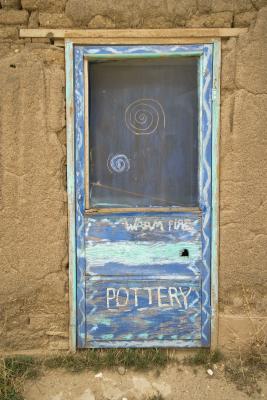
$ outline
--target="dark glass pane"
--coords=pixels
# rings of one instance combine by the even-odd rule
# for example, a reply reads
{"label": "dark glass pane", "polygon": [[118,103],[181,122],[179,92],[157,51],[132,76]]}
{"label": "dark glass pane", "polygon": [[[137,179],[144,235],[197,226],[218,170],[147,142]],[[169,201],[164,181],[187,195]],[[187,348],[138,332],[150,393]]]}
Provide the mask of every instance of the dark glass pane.
{"label": "dark glass pane", "polygon": [[197,74],[198,64],[197,58],[180,57],[158,60],[107,61],[91,63],[89,69],[89,131],[90,153],[90,207],[119,207],[180,206],[196,206],[198,202],[198,107]]}

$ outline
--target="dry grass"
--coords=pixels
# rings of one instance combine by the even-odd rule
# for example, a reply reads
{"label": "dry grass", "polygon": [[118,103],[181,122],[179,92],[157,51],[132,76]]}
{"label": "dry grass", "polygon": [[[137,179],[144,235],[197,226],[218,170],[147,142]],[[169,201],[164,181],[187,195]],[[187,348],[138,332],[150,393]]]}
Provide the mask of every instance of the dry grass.
{"label": "dry grass", "polygon": [[[256,292],[250,288],[246,288],[244,282],[240,282],[242,290],[243,310],[244,314],[247,316],[251,331],[250,341],[246,351],[242,350],[238,347],[238,355],[225,361],[225,375],[228,380],[234,383],[238,389],[244,391],[249,395],[251,395],[256,392],[261,392],[258,382],[260,378],[266,375],[267,368],[267,342],[265,332],[266,322],[264,322],[260,325],[255,323],[253,316],[253,305],[255,305],[256,299]],[[240,343],[240,338],[235,336],[234,339],[236,343]]]}
{"label": "dry grass", "polygon": [[[24,383],[26,379],[34,379],[40,375],[46,368],[63,368],[71,372],[79,372],[85,370],[91,370],[95,371],[122,366],[139,370],[154,369],[159,371],[169,363],[178,363],[175,359],[169,355],[168,350],[156,349],[111,349],[109,350],[89,350],[77,352],[76,354],[60,354],[56,356],[43,358],[36,358],[24,356],[10,357],[0,359],[0,400],[23,400],[22,392]],[[209,350],[201,349],[194,355],[184,359],[184,364],[189,365],[195,370],[199,367],[213,368],[215,364],[224,366],[224,373],[228,381],[234,382],[238,389],[245,391],[249,395],[256,391],[260,392],[258,381],[266,371],[266,347],[265,343],[255,343],[246,354],[240,353],[238,357],[226,359],[219,351],[210,352]],[[148,399],[151,400],[163,400],[160,394]]]}
{"label": "dry grass", "polygon": [[223,356],[221,352],[218,350],[216,350],[212,352],[210,350],[206,349],[201,349],[192,356],[186,357],[185,356],[184,363],[184,364],[194,366],[199,366],[201,365],[208,368],[217,363],[223,360]]}
{"label": "dry grass", "polygon": [[87,369],[97,371],[101,369],[123,366],[126,368],[132,368],[136,370],[143,370],[155,368],[163,368],[171,361],[166,350],[152,349],[112,349],[110,350],[90,350],[77,352],[76,354],[60,354],[56,356],[44,358],[37,358],[24,356],[10,357],[0,359],[0,400],[23,400],[22,391],[24,383],[26,379],[33,379],[40,375],[43,369],[48,368],[52,369],[63,368],[71,372],[80,372]]}
{"label": "dry grass", "polygon": [[151,396],[147,399],[145,400],[164,400],[164,397],[160,394],[156,394]]}
{"label": "dry grass", "polygon": [[23,396],[21,394],[25,380],[28,379],[32,379],[36,378],[39,374],[40,370],[40,363],[38,360],[31,357],[23,356],[18,356],[16,357],[9,357],[0,359],[0,400],[23,400]]}
{"label": "dry grass", "polygon": [[136,370],[143,370],[160,367],[164,367],[171,361],[166,350],[158,349],[112,349],[106,350],[92,349],[90,350],[77,352],[76,354],[71,354],[59,355],[55,357],[50,357],[44,360],[44,366],[50,368],[63,368],[75,372],[79,372],[86,369],[97,371],[104,368],[111,368],[121,366],[128,368],[132,368]]}
{"label": "dry grass", "polygon": [[252,343],[246,352],[242,352],[239,349],[239,353],[226,359],[219,350],[211,352],[209,350],[201,349],[193,355],[184,359],[184,364],[189,365],[193,367],[193,372],[197,373],[196,366],[201,366],[207,369],[209,368],[214,370],[214,364],[220,364],[220,365],[224,371],[225,376],[228,381],[234,383],[238,390],[245,391],[249,396],[256,392],[260,393],[261,389],[258,382],[262,377],[266,375],[267,369],[267,349],[265,341],[257,342]]}
{"label": "dry grass", "polygon": [[250,347],[246,353],[239,352],[239,356],[237,357],[226,360],[225,367],[225,375],[228,381],[230,381],[234,383],[238,389],[243,391],[250,395],[256,392],[260,393],[261,389],[258,382],[262,377],[266,375],[267,369],[266,355],[267,351],[266,344],[265,342],[261,343],[257,342]]}

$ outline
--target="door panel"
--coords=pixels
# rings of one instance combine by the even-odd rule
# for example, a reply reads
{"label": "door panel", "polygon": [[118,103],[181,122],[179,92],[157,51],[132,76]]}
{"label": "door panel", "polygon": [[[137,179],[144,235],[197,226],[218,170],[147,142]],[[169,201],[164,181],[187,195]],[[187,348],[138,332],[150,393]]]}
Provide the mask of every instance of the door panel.
{"label": "door panel", "polygon": [[105,340],[121,342],[128,340],[140,341],[145,340],[199,340],[201,336],[201,283],[200,266],[202,258],[202,252],[200,215],[196,214],[174,213],[148,213],[130,215],[124,214],[91,216],[86,219],[85,233],[86,271],[86,337],[88,342]]}
{"label": "door panel", "polygon": [[108,215],[97,215],[86,218],[85,233],[86,273],[90,275],[135,275],[139,276],[146,275],[158,275],[172,273],[185,275],[192,271],[199,271],[197,266],[202,260],[202,246],[200,214],[184,213],[149,213],[135,214],[130,215],[124,214]]}
{"label": "door panel", "polygon": [[[75,46],[74,53],[75,85],[76,203],[77,283],[77,303],[78,347],[138,347],[161,346],[187,347],[208,346],[210,341],[211,197],[211,118],[212,86],[212,45],[190,45],[186,46],[115,46],[111,47]],[[157,116],[155,127],[152,111]]]}
{"label": "door panel", "polygon": [[174,275],[171,280],[162,276],[156,280],[152,279],[123,278],[99,277],[86,280],[86,327],[87,333],[86,337],[88,342],[100,340],[117,341],[123,341],[134,340],[138,341],[151,340],[199,340],[201,336],[201,289],[200,278],[199,274],[181,280],[180,275]]}

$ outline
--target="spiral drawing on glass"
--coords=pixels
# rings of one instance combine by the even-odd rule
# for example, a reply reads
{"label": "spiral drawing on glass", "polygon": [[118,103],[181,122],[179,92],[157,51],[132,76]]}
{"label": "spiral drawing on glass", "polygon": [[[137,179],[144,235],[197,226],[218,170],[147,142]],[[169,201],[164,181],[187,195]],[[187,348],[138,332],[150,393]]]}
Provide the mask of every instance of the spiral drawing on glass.
{"label": "spiral drawing on glass", "polygon": [[127,172],[130,168],[130,162],[127,156],[123,154],[110,154],[107,161],[107,166],[108,170],[112,173],[118,173]]}
{"label": "spiral drawing on glass", "polygon": [[133,133],[137,135],[149,135],[155,132],[160,125],[165,129],[165,113],[163,108],[159,101],[152,99],[141,98],[141,99],[136,100],[128,105],[125,111],[125,122],[128,129]]}

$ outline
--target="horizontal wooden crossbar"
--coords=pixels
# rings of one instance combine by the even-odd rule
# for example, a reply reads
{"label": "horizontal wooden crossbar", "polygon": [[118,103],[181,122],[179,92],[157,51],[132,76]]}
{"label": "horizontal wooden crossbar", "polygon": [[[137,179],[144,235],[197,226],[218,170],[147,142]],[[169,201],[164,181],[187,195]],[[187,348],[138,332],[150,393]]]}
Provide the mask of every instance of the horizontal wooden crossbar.
{"label": "horizontal wooden crossbar", "polygon": [[132,39],[137,38],[151,39],[168,39],[191,38],[211,38],[230,37],[237,36],[248,31],[247,28],[183,28],[179,29],[20,29],[20,38],[44,38],[65,39],[69,38],[104,39]]}

